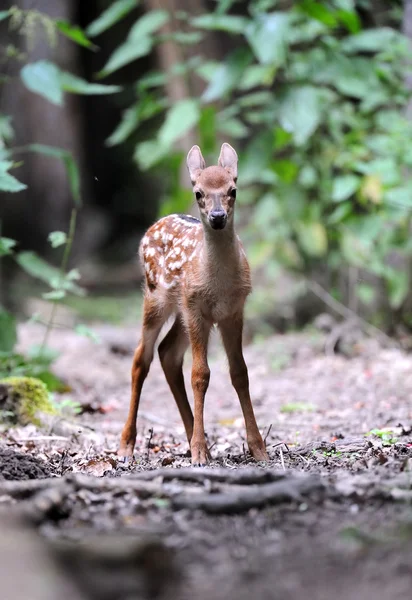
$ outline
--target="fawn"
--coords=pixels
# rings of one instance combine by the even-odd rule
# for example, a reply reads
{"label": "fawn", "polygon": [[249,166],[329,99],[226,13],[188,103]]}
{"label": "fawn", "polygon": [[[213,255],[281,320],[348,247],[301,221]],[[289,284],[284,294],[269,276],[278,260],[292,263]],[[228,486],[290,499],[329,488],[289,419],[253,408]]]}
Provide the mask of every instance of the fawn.
{"label": "fawn", "polygon": [[[163,325],[170,316],[175,315],[174,323],[159,346],[158,351],[164,373],[179,410],[190,446],[193,465],[205,465],[210,458],[204,431],[204,403],[210,375],[207,359],[208,340],[213,324],[218,326],[228,358],[231,380],[239,398],[245,421],[249,450],[256,460],[268,460],[264,442],[258,429],[249,393],[248,371],[243,357],[242,346],[243,311],[246,298],[251,291],[250,269],[240,241],[234,230],[234,216],[238,159],[235,151],[229,144],[223,143],[217,166],[206,167],[200,148],[194,145],[187,155],[187,165],[201,219],[183,215],[172,215],[162,218],[149,228],[140,244],[139,253],[146,280],[142,336],[134,356],[132,371],[132,389],[129,413],[122,432],[119,453],[125,460],[133,454],[136,436],[136,421],[141,391],[153,358],[155,342]],[[186,393],[182,368],[184,353],[191,344],[193,360],[191,380],[194,398],[194,418]]]}

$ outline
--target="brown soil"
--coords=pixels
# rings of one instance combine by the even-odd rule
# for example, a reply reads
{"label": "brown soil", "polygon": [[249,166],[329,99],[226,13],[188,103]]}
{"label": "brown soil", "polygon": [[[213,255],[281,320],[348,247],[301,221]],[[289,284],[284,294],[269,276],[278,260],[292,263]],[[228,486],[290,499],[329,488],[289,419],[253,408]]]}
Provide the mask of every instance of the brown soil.
{"label": "brown soil", "polygon": [[[352,349],[353,357],[325,356],[323,337],[315,332],[278,336],[245,348],[257,420],[267,441],[270,464],[257,466],[248,456],[239,404],[229,382],[225,360],[216,339],[212,344],[210,361],[212,377],[206,403],[206,423],[213,461],[209,469],[228,474],[220,481],[214,480],[207,469],[195,479],[154,479],[148,492],[140,489],[147,470],[189,468],[188,447],[177,411],[159,365],[155,359],[143,392],[134,462],[126,466],[118,461],[115,452],[128,405],[130,359],[138,330],[96,326],[102,342],[97,345],[70,332],[54,332],[51,345],[62,351],[54,369],[72,389],[57,399],[70,409],[75,401],[82,405],[82,414],[52,420],[46,430],[40,432],[33,426],[14,428],[3,434],[0,449],[0,495],[6,508],[11,502],[23,507],[54,552],[54,556],[85,599],[176,598],[217,598],[348,599],[407,598],[412,587],[412,510],[412,356],[395,349],[382,349],[372,340],[359,341]],[[247,484],[229,480],[233,473],[256,473],[279,473],[284,489],[267,502],[252,504],[270,483],[259,481]],[[1,489],[1,477],[10,481],[50,476],[61,478],[61,485],[35,494]],[[40,331],[33,325],[20,328],[22,350],[39,340]],[[97,477],[99,484],[83,484],[77,473]],[[221,500],[229,498],[231,509],[209,508]],[[293,493],[294,476],[310,483]]]}

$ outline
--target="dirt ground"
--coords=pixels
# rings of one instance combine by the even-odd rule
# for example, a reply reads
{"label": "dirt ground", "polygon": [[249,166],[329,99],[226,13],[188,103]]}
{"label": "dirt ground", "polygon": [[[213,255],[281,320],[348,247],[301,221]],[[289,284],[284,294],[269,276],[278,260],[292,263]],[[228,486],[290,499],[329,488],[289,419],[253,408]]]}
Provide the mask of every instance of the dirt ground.
{"label": "dirt ground", "polygon": [[[206,402],[206,425],[213,461],[209,468],[192,470],[182,424],[157,359],[153,364],[142,395],[134,461],[126,466],[117,460],[116,449],[129,402],[129,376],[132,353],[140,331],[136,328],[97,326],[99,345],[68,331],[54,331],[50,345],[61,352],[53,368],[71,390],[55,397],[64,412],[40,430],[31,425],[2,432],[0,446],[0,525],[3,529],[0,554],[8,553],[11,563],[6,569],[13,589],[13,548],[20,565],[22,545],[39,544],[49,558],[32,570],[43,570],[50,589],[38,598],[53,598],[54,569],[75,588],[66,597],[99,600],[150,598],[218,598],[344,599],[409,598],[412,587],[412,355],[379,346],[375,340],[360,339],[352,349],[352,357],[325,355],[323,335],[316,331],[275,336],[245,348],[256,415],[270,454],[270,464],[257,464],[248,456],[240,407],[228,377],[226,363],[216,336],[211,345],[211,381]],[[40,340],[41,330],[31,323],[20,328],[20,346],[23,351]],[[33,529],[17,548],[20,513]],[[17,515],[16,530],[9,518],[10,510]],[[187,357],[186,382],[191,364]],[[58,598],[66,599],[62,586]]]}

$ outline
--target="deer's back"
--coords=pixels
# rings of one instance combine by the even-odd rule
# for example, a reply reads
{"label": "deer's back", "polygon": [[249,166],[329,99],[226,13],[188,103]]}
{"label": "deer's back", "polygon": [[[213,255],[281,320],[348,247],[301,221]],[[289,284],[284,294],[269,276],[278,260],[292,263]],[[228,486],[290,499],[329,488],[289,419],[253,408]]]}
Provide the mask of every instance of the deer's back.
{"label": "deer's back", "polygon": [[195,258],[202,235],[202,227],[199,220],[189,215],[169,215],[154,223],[147,231],[141,242],[139,252],[141,262],[145,273],[146,285],[150,291],[173,290],[178,291],[183,280],[186,268]]}

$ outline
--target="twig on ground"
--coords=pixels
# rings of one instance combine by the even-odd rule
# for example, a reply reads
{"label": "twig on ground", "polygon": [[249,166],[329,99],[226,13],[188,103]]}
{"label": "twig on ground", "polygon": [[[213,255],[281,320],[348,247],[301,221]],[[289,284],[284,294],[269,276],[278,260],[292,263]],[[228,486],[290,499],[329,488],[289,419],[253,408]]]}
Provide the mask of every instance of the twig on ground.
{"label": "twig on ground", "polygon": [[271,431],[272,427],[272,423],[271,423],[268,428],[267,432],[264,438],[264,444],[266,447],[266,441]]}
{"label": "twig on ground", "polygon": [[147,451],[146,460],[149,461],[150,449],[151,441],[153,437],[153,428],[150,428],[149,431],[149,437],[147,445]]}
{"label": "twig on ground", "polygon": [[284,460],[282,448],[281,446],[279,449],[281,461],[283,471],[286,471]]}

